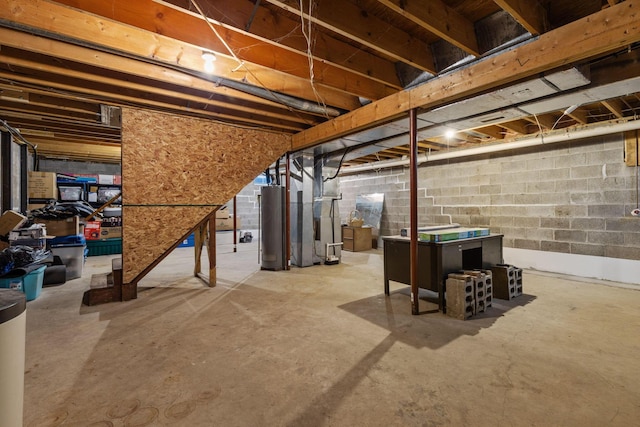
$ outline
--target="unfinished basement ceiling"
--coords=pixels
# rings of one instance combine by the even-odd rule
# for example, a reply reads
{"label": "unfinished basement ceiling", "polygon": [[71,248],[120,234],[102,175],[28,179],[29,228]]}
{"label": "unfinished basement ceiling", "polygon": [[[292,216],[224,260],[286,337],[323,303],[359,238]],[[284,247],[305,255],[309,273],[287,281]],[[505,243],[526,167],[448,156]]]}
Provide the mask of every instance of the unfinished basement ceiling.
{"label": "unfinished basement ceiling", "polygon": [[[119,119],[111,106],[128,105],[211,119],[237,125],[297,134],[400,93],[535,42],[558,29],[570,28],[578,34],[587,34],[593,25],[589,20],[608,10],[637,15],[638,2],[609,0],[523,2],[515,0],[318,0],[314,1],[284,0],[151,0],[98,2],[85,0],[35,1],[0,1],[0,117],[23,134],[44,157],[119,162]],[[513,82],[497,75],[495,85],[474,88],[474,78],[469,78],[469,95],[459,99],[446,99],[419,111],[419,152],[475,147],[559,128],[635,119],[640,109],[640,65],[635,38],[631,37],[628,45],[614,44],[578,61],[572,61],[572,46],[566,46],[567,64]],[[347,166],[408,155],[408,121],[402,116],[369,126],[360,119],[349,134],[324,139],[315,153],[344,158]],[[216,53],[213,74],[204,71],[203,51]],[[443,136],[450,129],[456,130],[452,136]],[[575,104],[570,114],[562,113]]]}

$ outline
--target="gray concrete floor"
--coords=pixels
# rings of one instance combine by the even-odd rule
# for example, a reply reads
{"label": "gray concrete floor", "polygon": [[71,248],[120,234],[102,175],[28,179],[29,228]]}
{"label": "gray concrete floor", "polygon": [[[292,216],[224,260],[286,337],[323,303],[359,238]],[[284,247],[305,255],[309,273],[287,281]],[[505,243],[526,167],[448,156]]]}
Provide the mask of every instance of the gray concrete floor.
{"label": "gray concrete floor", "polygon": [[525,295],[510,301],[495,300],[489,312],[463,322],[438,313],[435,305],[422,301],[423,315],[412,317],[407,286],[393,283],[390,298],[383,295],[382,251],[344,253],[341,265],[294,268],[288,272],[261,271],[257,262],[257,242],[238,245],[239,253],[232,253],[231,233],[218,233],[218,286],[210,289],[192,276],[193,249],[178,249],[141,282],[138,300],[87,307],[80,302],[92,274],[110,270],[110,256],[88,258],[83,276],[58,287],[46,287],[38,299],[28,303],[25,393],[25,426],[141,426],[145,425],[206,426],[636,426],[640,416],[640,291],[610,284],[526,271],[523,280]]}

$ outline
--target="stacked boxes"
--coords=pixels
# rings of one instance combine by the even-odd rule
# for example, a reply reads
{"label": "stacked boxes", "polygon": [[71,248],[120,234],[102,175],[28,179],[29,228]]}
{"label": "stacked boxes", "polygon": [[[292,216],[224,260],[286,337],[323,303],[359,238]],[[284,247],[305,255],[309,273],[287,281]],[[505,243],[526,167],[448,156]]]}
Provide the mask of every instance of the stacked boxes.
{"label": "stacked boxes", "polygon": [[446,282],[446,307],[447,315],[462,320],[468,319],[475,314],[476,305],[474,283],[472,276],[464,274],[455,274],[453,273],[448,275]]}
{"label": "stacked boxes", "polygon": [[522,269],[506,264],[499,264],[491,268],[493,274],[494,288],[494,296],[501,299],[510,300],[522,294],[523,290],[522,283]]}

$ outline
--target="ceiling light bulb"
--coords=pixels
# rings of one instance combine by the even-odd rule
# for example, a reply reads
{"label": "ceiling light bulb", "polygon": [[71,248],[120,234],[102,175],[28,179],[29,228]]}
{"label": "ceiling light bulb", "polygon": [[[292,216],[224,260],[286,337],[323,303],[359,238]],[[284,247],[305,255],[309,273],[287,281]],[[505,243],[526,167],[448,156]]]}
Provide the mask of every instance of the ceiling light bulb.
{"label": "ceiling light bulb", "polygon": [[207,73],[209,73],[213,72],[214,68],[213,62],[217,59],[214,53],[210,52],[203,52],[202,57],[204,61],[204,68]]}
{"label": "ceiling light bulb", "polygon": [[454,137],[455,135],[455,131],[453,130],[447,130],[445,133],[445,137],[449,139]]}

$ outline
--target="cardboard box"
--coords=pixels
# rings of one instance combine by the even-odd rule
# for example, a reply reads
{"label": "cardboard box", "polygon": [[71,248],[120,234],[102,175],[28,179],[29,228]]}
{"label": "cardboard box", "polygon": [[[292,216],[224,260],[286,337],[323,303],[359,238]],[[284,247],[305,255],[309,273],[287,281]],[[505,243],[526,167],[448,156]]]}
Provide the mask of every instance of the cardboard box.
{"label": "cardboard box", "polygon": [[122,236],[122,228],[121,226],[118,226],[114,227],[101,227],[100,232],[100,239],[119,238],[123,237]]}
{"label": "cardboard box", "polygon": [[76,235],[80,234],[80,224],[78,216],[74,216],[66,219],[56,220],[48,220],[37,218],[34,219],[34,222],[44,224],[47,230],[47,236],[61,236]]}
{"label": "cardboard box", "polygon": [[58,176],[53,172],[38,172],[30,171],[28,178],[28,198],[49,199],[58,199],[58,193],[56,180]]}
{"label": "cardboard box", "polygon": [[224,206],[222,207],[216,211],[216,219],[225,219],[229,218],[229,211],[226,206]]}
{"label": "cardboard box", "polygon": [[86,240],[101,240],[101,221],[88,221],[85,226],[84,231],[84,235]]}
{"label": "cardboard box", "polygon": [[19,228],[27,219],[27,217],[16,212],[11,210],[7,210],[0,217],[0,235],[5,236],[11,231],[16,228]]}
{"label": "cardboard box", "polygon": [[32,211],[38,209],[44,208],[44,207],[48,205],[44,204],[36,203],[38,204],[30,204],[32,203],[28,204],[27,209],[28,211]]}
{"label": "cardboard box", "polygon": [[[215,223],[217,232],[218,231],[220,231],[233,230],[234,220],[233,216],[230,218],[216,218]],[[241,223],[240,218],[237,218],[236,223],[237,230],[241,228]]]}

